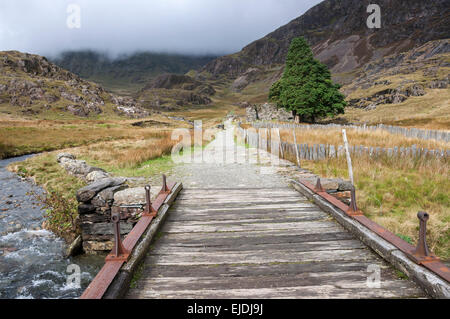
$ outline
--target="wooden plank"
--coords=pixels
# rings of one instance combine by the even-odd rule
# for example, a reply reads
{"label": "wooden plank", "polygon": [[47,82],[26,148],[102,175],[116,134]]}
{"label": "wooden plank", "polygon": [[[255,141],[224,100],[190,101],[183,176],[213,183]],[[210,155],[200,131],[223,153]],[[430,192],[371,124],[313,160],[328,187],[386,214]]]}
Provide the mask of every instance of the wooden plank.
{"label": "wooden plank", "polygon": [[243,200],[239,201],[214,201],[202,203],[200,199],[199,201],[183,202],[177,203],[177,207],[182,207],[187,209],[191,208],[198,209],[204,211],[210,209],[214,210],[221,209],[236,208],[241,209],[247,207],[252,207],[259,208],[264,207],[273,209],[277,209],[277,207],[284,208],[307,207],[314,207],[311,203],[303,201],[297,200],[290,200],[274,201],[270,200],[260,201],[247,201]]}
{"label": "wooden plank", "polygon": [[313,299],[322,298],[350,299],[361,298],[410,298],[423,297],[423,293],[416,288],[412,288],[403,282],[388,283],[383,289],[363,288],[351,288],[345,289],[331,285],[316,286],[271,288],[253,289],[234,289],[222,290],[218,289],[202,290],[143,290],[139,291],[135,290],[127,297],[132,298],[157,298],[210,299],[289,299],[311,298]]}
{"label": "wooden plank", "polygon": [[159,244],[154,247],[158,254],[175,254],[179,253],[183,254],[187,251],[193,253],[202,252],[214,254],[219,254],[222,252],[237,252],[251,251],[255,253],[267,254],[271,254],[275,251],[283,251],[287,253],[296,252],[319,251],[327,250],[362,249],[366,247],[359,241],[354,239],[346,240],[321,241],[315,242],[300,242],[294,243],[290,242],[266,243],[263,245],[257,243],[247,244],[245,238],[241,241],[236,241],[228,246],[188,245],[183,245],[179,244],[175,245]]}
{"label": "wooden plank", "polygon": [[195,267],[179,265],[145,265],[142,271],[142,278],[171,277],[186,277],[184,276],[199,277],[208,276],[213,277],[234,278],[254,276],[262,276],[266,275],[273,276],[293,275],[297,274],[306,273],[336,272],[347,271],[367,271],[368,266],[375,263],[380,265],[382,273],[387,273],[386,270],[390,268],[386,263],[375,256],[371,259],[360,261],[322,261],[306,263],[280,263],[275,265],[270,263],[264,264],[208,265],[198,265]]}
{"label": "wooden plank", "polygon": [[[361,269],[360,271],[322,272],[318,273],[312,272],[305,272],[297,274],[291,274],[271,275],[265,274],[262,276],[239,276],[238,278],[206,276],[196,277],[191,277],[187,275],[184,277],[160,277],[146,278],[143,282],[144,286],[151,287],[151,290],[160,291],[190,290],[194,291],[205,290],[253,289],[260,289],[271,288],[316,286],[331,285],[344,289],[367,289],[367,269]],[[389,271],[381,272],[381,289],[394,286],[405,288],[414,288],[414,284],[393,277]],[[423,296],[420,290],[416,288],[416,294]],[[397,295],[402,296],[404,292],[398,291]]]}
{"label": "wooden plank", "polygon": [[291,236],[296,236],[296,237],[321,234],[321,233],[346,232],[340,225],[331,225],[328,227],[322,227],[313,229],[309,228],[304,229],[284,230],[274,230],[254,231],[245,233],[239,232],[225,232],[195,233],[195,237],[192,233],[169,233],[162,229],[160,233],[160,237],[169,238],[175,240],[184,241],[195,240],[202,241],[206,243],[212,240],[219,239],[227,239],[232,240],[234,239],[245,238],[249,239],[254,238],[278,237]]}
{"label": "wooden plank", "polygon": [[[296,207],[290,208],[288,207],[276,209],[270,208],[268,209],[264,207],[245,207],[239,210],[232,209],[224,209],[204,210],[192,208],[188,209],[184,208],[177,208],[176,213],[171,215],[192,215],[190,214],[210,216],[226,214],[226,213],[230,214],[235,215],[234,219],[238,217],[242,214],[261,214],[268,213],[266,214],[275,213],[286,213],[297,212],[300,214],[306,211],[317,212],[318,210],[317,208],[305,207]],[[236,217],[236,210],[239,215]]]}
{"label": "wooden plank", "polygon": [[306,223],[302,222],[291,222],[263,224],[253,223],[243,223],[240,225],[187,225],[183,222],[167,222],[162,229],[163,232],[174,233],[189,233],[202,232],[200,233],[209,232],[242,232],[266,230],[285,230],[294,229],[296,230],[301,229],[324,228],[331,227],[328,222],[319,222],[310,222]]}
{"label": "wooden plank", "polygon": [[260,197],[267,197],[271,196],[278,197],[294,197],[306,199],[307,198],[300,194],[295,192],[294,190],[290,189],[288,192],[284,191],[261,191],[255,192],[249,191],[245,192],[241,191],[236,192],[232,191],[219,191],[211,193],[212,192],[184,192],[180,195],[180,199],[201,198],[214,198],[226,196],[230,196],[243,197],[247,196]]}
{"label": "wooden plank", "polygon": [[[269,220],[273,221],[273,220],[282,218],[287,221],[293,221],[293,219],[306,220],[316,220],[328,218],[330,217],[327,214],[319,211],[311,212],[301,212],[297,211],[281,212],[277,212],[263,211],[265,212],[239,213],[239,216],[244,220],[262,220],[260,221]],[[229,221],[233,213],[229,213],[225,211],[226,212],[220,213],[215,213],[214,215],[204,214],[193,214],[186,213],[173,215],[172,214],[168,220],[173,221],[209,221],[213,220],[220,221]]]}
{"label": "wooden plank", "polygon": [[195,203],[199,204],[199,200],[202,204],[219,203],[227,203],[231,202],[241,203],[245,202],[254,203],[262,202],[260,203],[275,202],[277,203],[282,202],[301,202],[305,203],[309,201],[307,199],[291,196],[290,197],[286,196],[280,197],[281,196],[275,197],[266,197],[246,196],[238,197],[226,196],[221,197],[217,197],[205,198],[200,197],[196,198],[189,198],[179,199],[178,203],[179,207],[185,204]]}
{"label": "wooden plank", "polygon": [[238,240],[245,240],[246,245],[262,245],[284,243],[293,243],[327,241],[339,240],[354,239],[353,235],[347,232],[335,231],[328,231],[324,232],[320,232],[298,235],[294,235],[290,233],[278,234],[274,236],[270,235],[262,236],[249,235],[229,237],[220,234],[212,233],[216,237],[210,236],[201,236],[200,238],[191,236],[186,237],[161,233],[160,238],[153,248],[156,249],[160,245],[171,245],[193,247],[199,246],[204,247],[229,247],[235,244]]}
{"label": "wooden plank", "polygon": [[240,211],[245,208],[258,209],[270,209],[274,210],[287,209],[299,208],[310,207],[315,207],[308,203],[300,203],[288,204],[290,203],[284,204],[266,204],[253,207],[249,205],[243,205],[231,204],[226,206],[226,207],[222,207],[211,205],[210,207],[206,207],[199,205],[185,205],[180,211],[187,209],[195,209],[200,212],[207,212],[222,211],[226,208],[229,211],[233,210],[234,211]]}
{"label": "wooden plank", "polygon": [[201,218],[203,217],[189,219],[187,216],[181,219],[179,218],[169,219],[167,223],[181,223],[186,226],[195,225],[214,225],[216,226],[225,225],[229,226],[234,225],[240,225],[248,223],[253,224],[268,224],[266,223],[274,224],[283,223],[290,222],[288,223],[301,222],[309,222],[322,221],[329,218],[329,216],[322,214],[311,214],[299,215],[288,218],[284,218],[279,216],[275,216],[263,218],[243,218],[239,220],[222,219],[218,219],[213,216],[209,218]]}
{"label": "wooden plank", "polygon": [[191,252],[191,251],[172,253],[170,255],[160,254],[156,251],[147,258],[147,264],[168,265],[174,264],[179,265],[187,265],[228,264],[253,264],[301,262],[348,260],[354,261],[361,260],[372,259],[372,254],[366,249],[348,249],[346,250],[317,251],[311,252],[281,251],[271,251],[270,254],[264,251],[224,252],[219,252],[215,254],[211,254],[206,252]]}

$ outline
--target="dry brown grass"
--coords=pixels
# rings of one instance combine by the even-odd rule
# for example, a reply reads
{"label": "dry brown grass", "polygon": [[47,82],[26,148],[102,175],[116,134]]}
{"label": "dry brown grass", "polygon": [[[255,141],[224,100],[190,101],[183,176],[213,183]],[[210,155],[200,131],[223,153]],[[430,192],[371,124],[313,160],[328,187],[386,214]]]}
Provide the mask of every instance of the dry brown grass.
{"label": "dry brown grass", "polygon": [[373,124],[382,123],[390,125],[394,125],[412,127],[417,127],[429,129],[450,129],[450,90],[446,89],[427,89],[427,94],[423,96],[409,98],[405,101],[399,104],[394,105],[390,104],[380,105],[374,110],[370,111],[366,111],[361,109],[349,108],[346,109],[346,114],[340,117],[352,123],[364,123]]}
{"label": "dry brown grass", "polygon": [[[41,120],[24,120],[8,118],[0,118],[0,158],[11,157],[20,155],[87,145],[104,141],[115,141],[123,139],[147,139],[153,137],[155,131],[160,131],[162,127],[189,127],[186,123],[178,121],[173,121],[161,116],[153,116],[149,119],[133,120],[123,120],[99,121],[85,120],[63,121]],[[146,120],[150,120],[153,124],[146,128],[132,127],[132,123]]]}
{"label": "dry brown grass", "polygon": [[[430,247],[437,255],[444,259],[450,259],[450,162],[448,158],[437,158],[429,157],[425,158],[376,156],[361,155],[353,154],[352,159],[359,207],[373,220],[396,234],[412,243],[416,243],[418,236],[418,224],[417,213],[422,210],[427,211],[430,215],[428,238]],[[439,141],[409,138],[382,130],[370,131],[360,131],[356,129],[346,129],[350,144],[389,148],[396,147],[408,147],[414,145],[430,149],[450,149],[450,143]],[[302,161],[302,166],[323,177],[340,178],[349,178],[346,157],[340,157],[317,161]],[[342,132],[338,129],[330,129],[324,130],[318,129],[308,130],[296,129],[297,143],[343,145]],[[293,130],[280,130],[282,141],[293,143]],[[289,155],[287,159],[295,163],[295,155]],[[250,125],[242,125],[248,129]]]}
{"label": "dry brown grass", "polygon": [[[423,159],[419,160],[410,158],[390,158],[386,156],[377,157],[359,156],[353,156],[352,160],[354,168],[355,183],[357,187],[358,204],[365,214],[394,233],[412,241],[416,243],[418,236],[418,226],[417,211],[428,211],[431,216],[428,225],[428,236],[430,248],[439,256],[445,259],[450,259],[450,164],[448,159]],[[324,177],[348,177],[345,157],[335,159],[329,159],[316,162],[304,161],[303,166]]]}
{"label": "dry brown grass", "polygon": [[[414,138],[410,138],[397,134],[392,134],[384,130],[366,131],[361,131],[357,129],[346,129],[350,145],[362,145],[366,146],[390,148],[397,146],[398,147],[410,147],[413,145],[417,145],[417,147],[432,149],[450,149],[450,143],[442,141],[430,140],[425,140]],[[342,131],[338,129],[318,129],[308,130],[296,129],[297,144],[307,143],[308,144],[319,144],[342,145],[343,143]],[[280,129],[281,140],[287,142],[294,143],[293,130]]]}
{"label": "dry brown grass", "polygon": [[133,139],[126,139],[119,141],[103,142],[68,150],[80,157],[87,159],[92,162],[101,164],[102,167],[111,169],[120,168],[132,168],[137,166],[146,161],[170,154],[173,147],[177,142],[171,139],[171,135],[172,131],[155,131],[147,130],[144,134]]}

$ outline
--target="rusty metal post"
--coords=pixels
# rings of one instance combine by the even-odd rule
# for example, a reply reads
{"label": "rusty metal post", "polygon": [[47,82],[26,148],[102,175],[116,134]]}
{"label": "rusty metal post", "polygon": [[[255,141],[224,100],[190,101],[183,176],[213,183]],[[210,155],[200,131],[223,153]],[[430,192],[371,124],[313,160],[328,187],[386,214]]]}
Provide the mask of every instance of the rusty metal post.
{"label": "rusty metal post", "polygon": [[130,255],[130,252],[126,250],[122,243],[120,231],[120,211],[117,206],[112,208],[111,215],[111,222],[113,223],[114,239],[114,246],[111,254],[106,257],[106,261],[127,261]]}
{"label": "rusty metal post", "polygon": [[425,212],[419,212],[417,216],[420,222],[419,237],[417,247],[413,249],[406,254],[418,264],[422,264],[439,261],[439,258],[434,255],[429,249],[426,240],[426,226],[429,219],[429,214]]}
{"label": "rusty metal post", "polygon": [[163,183],[161,192],[166,194],[170,193],[170,190],[167,185],[167,179],[165,174],[163,174],[162,177]]}
{"label": "rusty metal post", "polygon": [[152,186],[148,185],[146,187],[145,185],[146,201],[146,208],[145,212],[150,212],[151,208],[151,187]]}
{"label": "rusty metal post", "polygon": [[142,216],[151,217],[156,217],[157,213],[152,206],[151,199],[151,187],[152,186],[148,185],[146,187],[145,185],[146,199],[146,207],[144,212]]}
{"label": "rusty metal post", "polygon": [[321,183],[321,179],[319,178],[318,177],[317,182],[315,187],[315,191],[318,192],[326,192],[324,188],[322,187]]}
{"label": "rusty metal post", "polygon": [[349,208],[347,211],[347,214],[353,216],[361,216],[363,215],[362,211],[358,209],[356,199],[356,190],[354,186],[352,184],[351,191],[351,200]]}
{"label": "rusty metal post", "polygon": [[430,252],[427,245],[426,238],[426,227],[429,216],[430,215],[425,212],[419,212],[418,215],[420,222],[419,237],[418,244],[416,248],[413,253],[415,256],[424,258],[426,257],[431,256]]}

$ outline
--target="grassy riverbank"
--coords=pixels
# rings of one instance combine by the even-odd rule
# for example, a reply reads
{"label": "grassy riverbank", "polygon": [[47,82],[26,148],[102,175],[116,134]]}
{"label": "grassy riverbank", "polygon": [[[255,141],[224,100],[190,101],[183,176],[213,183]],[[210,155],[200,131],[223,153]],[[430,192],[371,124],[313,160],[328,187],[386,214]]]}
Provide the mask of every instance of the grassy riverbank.
{"label": "grassy riverbank", "polygon": [[89,164],[102,168],[114,175],[129,177],[159,175],[172,165],[170,155],[172,148],[178,141],[171,139],[172,130],[157,128],[134,128],[134,134],[129,129],[127,138],[111,141],[107,141],[45,153],[28,159],[22,162],[11,165],[9,169],[25,177],[31,178],[46,190],[47,194],[43,201],[47,207],[45,228],[49,229],[69,241],[73,240],[80,231],[77,226],[78,214],[77,210],[78,204],[75,197],[77,190],[86,185],[84,181],[67,173],[57,162],[56,155],[61,152],[68,152],[76,155],[78,159],[86,160]]}

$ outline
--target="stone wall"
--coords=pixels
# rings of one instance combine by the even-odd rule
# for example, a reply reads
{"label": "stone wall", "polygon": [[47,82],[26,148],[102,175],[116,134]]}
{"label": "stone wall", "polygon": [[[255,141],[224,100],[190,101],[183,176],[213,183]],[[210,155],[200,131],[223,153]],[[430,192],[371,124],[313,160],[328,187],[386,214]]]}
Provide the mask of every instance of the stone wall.
{"label": "stone wall", "polygon": [[281,108],[277,108],[274,104],[266,103],[262,105],[252,105],[246,108],[246,116],[248,122],[252,122],[261,120],[264,121],[270,121],[275,120],[285,122],[294,120],[293,114]]}
{"label": "stone wall", "polygon": [[139,219],[143,211],[145,204],[145,187],[131,188],[126,184],[127,179],[122,177],[112,177],[107,173],[99,168],[89,166],[85,161],[76,160],[75,156],[71,154],[63,153],[57,156],[59,164],[66,169],[68,173],[83,179],[89,183],[86,187],[79,189],[76,196],[79,203],[78,209],[83,251],[88,254],[100,253],[110,251],[113,247],[114,240],[112,224],[110,220],[112,207],[117,206],[121,207],[121,223],[120,227],[122,236],[128,234],[132,229]]}

